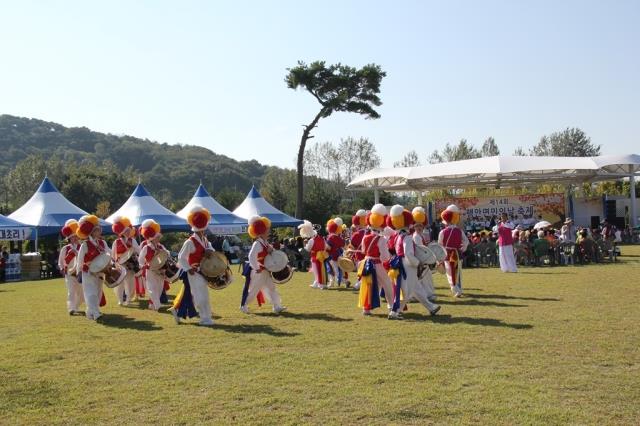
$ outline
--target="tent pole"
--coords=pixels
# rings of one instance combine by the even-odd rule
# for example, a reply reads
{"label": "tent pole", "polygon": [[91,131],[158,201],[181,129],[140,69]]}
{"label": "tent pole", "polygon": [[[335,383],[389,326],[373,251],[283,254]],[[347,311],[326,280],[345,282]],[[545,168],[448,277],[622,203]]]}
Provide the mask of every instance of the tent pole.
{"label": "tent pole", "polygon": [[35,227],[35,245],[34,252],[38,252],[38,229],[39,228]]}
{"label": "tent pole", "polygon": [[630,187],[630,224],[633,229],[638,225],[637,223],[636,200],[635,176],[633,172],[633,167],[629,166],[630,171],[632,172],[629,177]]}
{"label": "tent pole", "polygon": [[378,183],[378,179],[374,179],[374,204],[378,204],[379,202],[379,194]]}

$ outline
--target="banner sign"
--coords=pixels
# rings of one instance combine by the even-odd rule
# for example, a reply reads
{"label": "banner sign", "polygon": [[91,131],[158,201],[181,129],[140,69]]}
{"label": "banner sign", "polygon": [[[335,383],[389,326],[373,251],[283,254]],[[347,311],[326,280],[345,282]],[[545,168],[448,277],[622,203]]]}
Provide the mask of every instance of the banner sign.
{"label": "banner sign", "polygon": [[25,240],[29,239],[31,232],[31,228],[0,228],[0,240],[8,240],[12,241]]}
{"label": "banner sign", "polygon": [[435,200],[434,205],[436,217],[440,218],[440,214],[449,204],[456,204],[462,211],[460,223],[468,230],[489,228],[493,219],[494,224],[502,213],[506,213],[515,225],[521,225],[526,228],[531,227],[541,220],[549,221],[553,225],[558,225],[565,216],[565,197],[563,193],[553,193],[551,194],[534,194],[487,197],[447,198]]}
{"label": "banner sign", "polygon": [[248,225],[244,225],[240,224],[241,225],[211,225],[207,228],[212,234],[219,235],[232,235],[243,234],[248,232]]}

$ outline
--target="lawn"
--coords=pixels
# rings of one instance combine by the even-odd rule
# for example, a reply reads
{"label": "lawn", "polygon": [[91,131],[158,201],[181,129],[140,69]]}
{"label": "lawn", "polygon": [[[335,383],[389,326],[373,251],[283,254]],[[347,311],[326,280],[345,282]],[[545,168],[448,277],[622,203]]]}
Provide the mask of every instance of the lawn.
{"label": "lawn", "polygon": [[[0,284],[0,424],[100,423],[121,424],[191,424],[195,423],[288,424],[636,424],[640,423],[640,247],[623,247],[618,264],[565,267],[522,268],[520,274],[501,274],[497,268],[465,270],[466,298],[450,298],[443,275],[435,278],[442,309],[437,317],[429,317],[423,307],[412,303],[404,321],[389,321],[381,310],[371,318],[361,317],[355,292],[344,289],[324,291],[309,289],[310,274],[297,273],[292,281],[278,288],[290,312],[276,317],[267,307],[252,306],[252,315],[242,314],[238,308],[242,288],[239,278],[230,288],[210,293],[216,324],[212,329],[191,324],[175,325],[171,314],[150,312],[141,306],[118,307],[110,290],[103,324],[67,314],[63,280]],[[170,294],[175,294],[181,285],[175,283]]]}

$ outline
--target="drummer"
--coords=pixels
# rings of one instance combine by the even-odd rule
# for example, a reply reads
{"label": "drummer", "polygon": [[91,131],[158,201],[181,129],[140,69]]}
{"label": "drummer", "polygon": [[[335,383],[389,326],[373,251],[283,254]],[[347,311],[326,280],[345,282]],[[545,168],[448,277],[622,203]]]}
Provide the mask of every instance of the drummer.
{"label": "drummer", "polygon": [[89,267],[90,263],[97,257],[102,254],[108,254],[109,248],[105,240],[101,238],[102,232],[98,217],[94,215],[85,215],[80,218],[76,232],[77,237],[85,241],[81,245],[78,255],[77,268],[77,273],[81,278],[82,286],[86,308],[86,317],[91,320],[97,321],[102,315],[99,308],[105,305],[106,301],[102,289],[102,279],[96,274],[90,272]]}
{"label": "drummer", "polygon": [[211,243],[207,240],[206,233],[211,217],[209,212],[205,207],[195,206],[190,210],[187,219],[193,233],[183,244],[178,256],[178,264],[182,271],[181,277],[184,284],[170,309],[177,323],[182,319],[191,318],[199,314],[200,319],[199,324],[205,326],[215,325],[212,317],[207,280],[198,270],[206,251],[214,251]]}
{"label": "drummer", "polygon": [[[419,206],[412,209],[412,214],[414,222],[412,238],[414,243],[419,246],[427,246],[430,242],[430,233],[428,230],[428,224],[426,212],[423,207]],[[419,284],[426,290],[429,301],[434,302],[437,300],[432,275],[431,273],[426,273],[422,279],[419,279]]]}
{"label": "drummer", "polygon": [[140,252],[139,263],[145,277],[146,286],[149,293],[149,303],[148,308],[157,311],[161,308],[161,297],[164,287],[165,276],[163,268],[157,270],[152,268],[152,261],[159,251],[164,251],[169,257],[169,251],[159,242],[162,236],[160,225],[152,219],[147,219],[141,223],[141,234],[147,244],[144,244]]}
{"label": "drummer", "polygon": [[465,252],[469,242],[464,232],[457,226],[460,219],[460,210],[457,206],[452,204],[447,207],[441,214],[441,218],[446,226],[438,235],[438,243],[444,247],[447,253],[447,257],[444,262],[447,278],[454,297],[461,297],[463,293],[462,284],[462,275],[461,271],[462,265],[461,258],[461,254]]}
{"label": "drummer", "polygon": [[431,315],[435,315],[440,310],[439,306],[429,301],[423,287],[418,285],[418,277],[417,272],[420,262],[415,255],[415,244],[408,234],[408,230],[413,223],[413,214],[400,205],[394,205],[390,210],[386,225],[396,231],[395,244],[395,257],[391,260],[389,275],[394,281],[394,301],[392,309],[389,314],[389,319],[402,319],[402,313],[408,301],[414,297],[428,310]]}
{"label": "drummer", "polygon": [[[352,218],[352,232],[349,244],[348,249],[352,251],[352,260],[353,258],[357,270],[358,265],[364,258],[364,254],[361,245],[364,235],[368,232],[366,229],[366,218],[367,212],[363,209],[359,209]],[[357,290],[361,287],[359,280],[354,284],[354,289]]]}
{"label": "drummer", "polygon": [[78,227],[78,222],[74,219],[68,219],[61,230],[62,237],[69,242],[61,249],[58,260],[58,267],[64,277],[67,290],[67,309],[70,316],[79,311],[77,307],[82,303],[83,297],[82,285],[78,281],[76,271],[69,268],[74,267],[76,258],[80,247],[79,240],[75,233]]}
{"label": "drummer", "polygon": [[338,258],[342,255],[345,242],[341,235],[344,230],[343,226],[343,222],[341,218],[337,217],[337,218],[328,220],[326,226],[326,230],[328,234],[326,238],[326,242],[328,247],[329,261],[331,268],[329,275],[329,282],[327,283],[327,287],[331,287],[335,284],[338,288],[343,282],[346,284],[346,280],[344,280],[342,271],[338,266]]}
{"label": "drummer", "polygon": [[272,304],[273,312],[277,314],[286,310],[287,308],[281,304],[281,299],[269,271],[266,270],[264,265],[265,257],[275,249],[267,241],[271,226],[271,222],[267,217],[253,216],[248,221],[249,226],[248,233],[254,240],[253,244],[249,253],[249,263],[251,270],[248,275],[241,303],[240,310],[245,313],[249,313],[248,305],[263,291]]}
{"label": "drummer", "polygon": [[[360,279],[359,299],[358,306],[363,309],[362,313],[366,316],[371,315],[371,311],[380,306],[380,300],[379,289],[382,288],[386,295],[393,295],[392,283],[384,268],[383,263],[390,260],[390,256],[387,244],[387,240],[384,236],[380,234],[385,225],[385,217],[387,213],[386,207],[381,204],[377,204],[372,207],[371,211],[366,218],[367,225],[371,227],[372,232],[364,236],[362,243],[363,252],[365,257],[358,267],[358,276]],[[392,307],[390,303],[386,303],[390,312]],[[390,296],[388,300],[392,300]]]}
{"label": "drummer", "polygon": [[118,216],[112,219],[112,230],[118,237],[112,244],[111,254],[114,261],[123,265],[127,270],[123,283],[114,288],[114,291],[118,300],[118,305],[128,306],[135,296],[135,272],[130,262],[121,261],[125,257],[135,262],[134,255],[140,254],[140,248],[136,240],[130,236],[131,234],[132,225],[128,217]]}

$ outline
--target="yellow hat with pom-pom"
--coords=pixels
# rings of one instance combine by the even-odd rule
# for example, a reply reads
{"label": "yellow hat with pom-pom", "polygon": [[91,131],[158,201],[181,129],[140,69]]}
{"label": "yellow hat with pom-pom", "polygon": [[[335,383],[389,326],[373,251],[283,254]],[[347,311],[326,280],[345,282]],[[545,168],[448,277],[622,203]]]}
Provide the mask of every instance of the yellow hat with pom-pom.
{"label": "yellow hat with pom-pom", "polygon": [[261,235],[267,232],[271,227],[271,222],[268,218],[255,215],[251,217],[248,222],[249,225],[248,232],[251,238],[256,238]]}
{"label": "yellow hat with pom-pom", "polygon": [[155,220],[151,219],[147,219],[142,222],[140,230],[141,235],[147,240],[152,239],[161,235],[160,230],[161,232],[161,226]]}
{"label": "yellow hat with pom-pom", "polygon": [[76,230],[76,234],[79,238],[83,239],[87,239],[91,234],[94,229],[99,226],[99,218],[94,215],[85,215],[80,218],[78,222],[78,226]]}

